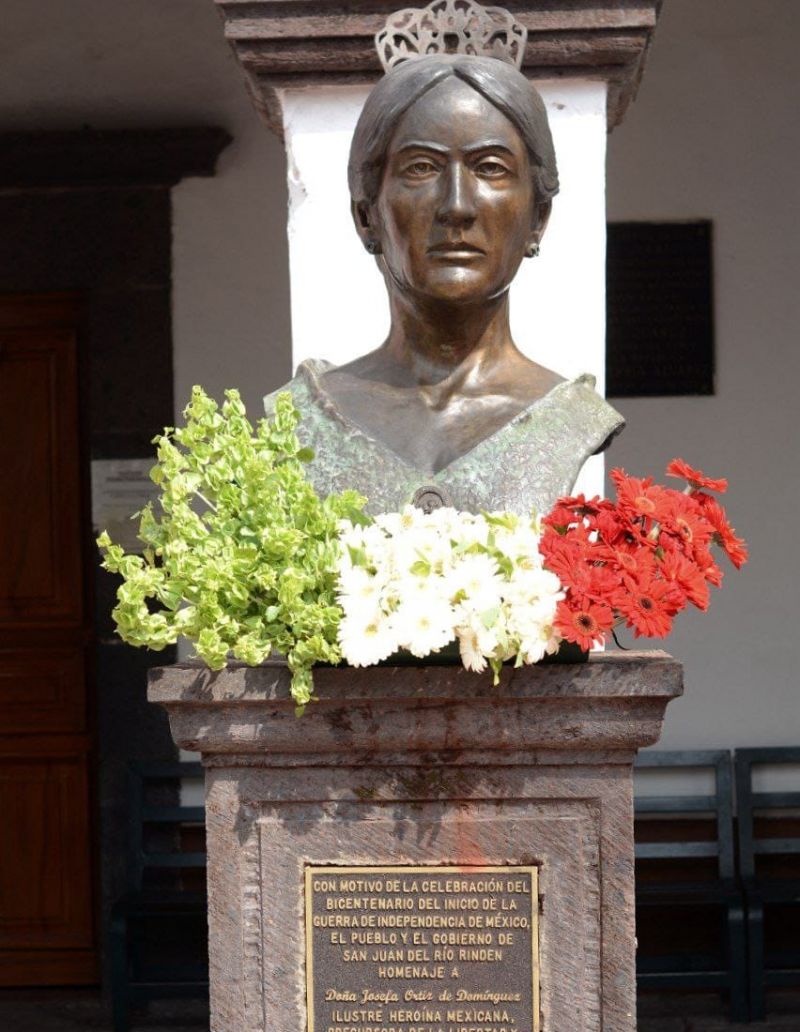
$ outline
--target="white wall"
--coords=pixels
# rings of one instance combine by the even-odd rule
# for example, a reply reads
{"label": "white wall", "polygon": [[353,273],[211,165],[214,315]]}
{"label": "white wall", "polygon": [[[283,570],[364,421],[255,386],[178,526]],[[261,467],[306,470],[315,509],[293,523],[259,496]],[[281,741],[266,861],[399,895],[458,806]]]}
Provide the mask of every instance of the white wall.
{"label": "white wall", "polygon": [[800,386],[800,176],[799,72],[800,6],[793,0],[667,0],[638,101],[609,141],[608,196],[610,219],[712,218],[714,227],[717,358],[717,389],[714,397],[620,400],[629,427],[612,448],[608,461],[639,473],[658,474],[675,454],[713,473],[730,477],[729,511],[736,526],[752,545],[752,560],[739,576],[731,570],[708,615],[682,614],[667,648],[686,665],[686,695],[668,709],[663,747],[788,745],[800,743],[800,690],[795,663],[798,591],[797,506],[800,501],[798,450],[798,390]]}

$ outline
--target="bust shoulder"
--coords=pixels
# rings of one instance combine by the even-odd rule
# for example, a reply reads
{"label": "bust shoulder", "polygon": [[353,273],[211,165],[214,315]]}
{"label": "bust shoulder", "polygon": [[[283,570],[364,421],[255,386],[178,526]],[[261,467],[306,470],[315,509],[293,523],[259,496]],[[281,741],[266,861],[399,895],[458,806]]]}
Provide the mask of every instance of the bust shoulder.
{"label": "bust shoulder", "polygon": [[[606,447],[625,424],[619,413],[595,391],[595,378],[588,373],[571,380],[560,378],[544,396],[525,407],[512,419],[438,472],[418,467],[395,452],[386,443],[349,420],[326,390],[324,374],[335,367],[326,361],[310,360],[299,365],[296,376],[283,388],[290,390],[303,417],[298,431],[301,441],[315,452],[308,472],[319,493],[331,493],[354,487],[369,497],[369,512],[390,511],[410,502],[420,489],[434,485],[448,503],[467,511],[506,508],[522,512],[550,510],[558,496],[569,493],[586,458]],[[265,398],[267,413],[271,411],[277,391]]]}
{"label": "bust shoulder", "polygon": [[384,444],[416,469],[436,474],[469,453],[484,440],[498,433],[522,412],[549,394],[564,378],[532,361],[514,349],[503,353],[502,361],[488,353],[473,362],[455,363],[452,368],[419,358],[399,360],[385,347],[341,367],[308,365],[297,372],[309,376],[320,399],[351,425]]}

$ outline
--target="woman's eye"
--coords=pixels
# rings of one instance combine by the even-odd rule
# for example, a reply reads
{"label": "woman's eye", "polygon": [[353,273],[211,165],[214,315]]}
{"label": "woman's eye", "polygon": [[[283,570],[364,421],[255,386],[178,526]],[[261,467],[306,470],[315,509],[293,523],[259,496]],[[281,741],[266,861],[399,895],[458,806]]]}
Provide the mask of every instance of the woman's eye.
{"label": "woman's eye", "polygon": [[492,178],[502,176],[508,173],[507,167],[501,162],[495,159],[483,159],[476,167],[476,171],[481,175]]}
{"label": "woman's eye", "polygon": [[416,176],[423,176],[428,175],[436,171],[436,166],[430,161],[420,159],[409,164],[406,168],[406,173]]}

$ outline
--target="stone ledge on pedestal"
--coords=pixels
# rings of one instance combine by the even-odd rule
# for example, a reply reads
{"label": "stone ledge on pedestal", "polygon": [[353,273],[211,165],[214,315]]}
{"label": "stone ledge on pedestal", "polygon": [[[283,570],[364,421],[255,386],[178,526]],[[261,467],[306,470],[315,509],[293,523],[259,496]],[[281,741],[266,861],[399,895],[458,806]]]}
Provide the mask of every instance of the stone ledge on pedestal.
{"label": "stone ledge on pedestal", "polygon": [[431,753],[497,752],[507,754],[520,750],[635,750],[658,741],[667,703],[682,693],[682,666],[663,651],[593,654],[585,664],[546,664],[503,670],[499,686],[492,686],[490,673],[473,674],[458,666],[420,665],[368,668],[320,668],[314,672],[318,702],[310,704],[299,719],[289,693],[290,674],[283,661],[270,661],[256,668],[236,664],[216,673],[196,662],[151,670],[148,699],[167,708],[176,742],[182,747],[208,754],[325,755],[348,753],[423,755],[428,763]]}

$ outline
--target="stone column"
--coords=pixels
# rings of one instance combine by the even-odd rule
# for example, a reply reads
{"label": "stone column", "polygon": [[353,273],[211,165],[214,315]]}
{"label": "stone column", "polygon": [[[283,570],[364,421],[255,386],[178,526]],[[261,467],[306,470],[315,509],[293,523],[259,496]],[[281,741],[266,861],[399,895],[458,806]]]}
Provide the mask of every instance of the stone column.
{"label": "stone column", "polygon": [[[315,677],[319,700],[299,719],[290,700],[288,671],[279,661],[254,669],[236,666],[215,674],[195,663],[152,671],[148,698],[166,707],[177,744],[201,752],[206,769],[212,1032],[327,1032],[330,1027],[447,1030],[472,1026],[528,1032],[636,1032],[632,768],[636,749],[658,741],[667,703],[682,692],[681,666],[663,652],[593,655],[585,665],[549,664],[504,671],[499,687],[458,667],[422,666],[318,670]],[[388,942],[383,927],[418,935],[411,954],[406,943],[393,960],[421,977],[392,977],[371,957],[345,957],[364,927],[373,937],[368,952]],[[391,915],[371,925],[325,924],[319,915],[373,913],[368,902],[353,910],[353,899],[403,898],[404,924]],[[471,927],[503,955],[481,963],[459,958]],[[510,1003],[460,1003],[452,998],[454,985],[472,994],[512,988],[521,998]],[[435,932],[454,927],[454,960],[438,973]],[[335,867],[367,870],[345,873],[344,890],[306,897],[307,871],[320,876],[315,888],[340,885]],[[368,1004],[373,1017],[354,1020],[365,988],[377,995],[396,992],[397,1002]],[[446,924],[459,899],[475,904],[461,927]],[[398,1020],[397,1012],[426,1013],[440,1012],[439,1020]],[[479,1018],[474,1011],[508,1012],[514,1020]],[[360,1002],[326,1003],[330,990]],[[532,901],[509,891],[514,884],[531,890]],[[364,878],[363,889],[347,888],[355,878]],[[432,992],[429,1003],[412,994]]]}
{"label": "stone column", "polygon": [[[306,0],[216,0],[225,21],[225,31],[245,72],[250,93],[271,129],[282,135],[286,143],[290,202],[288,222],[292,300],[292,364],[313,356],[341,364],[375,347],[384,338],[389,323],[385,289],[374,260],[364,252],[351,225],[346,177],[347,155],[354,125],[370,86],[382,73],[372,40],[389,13],[405,5],[397,0],[367,0],[356,5],[309,4]],[[593,372],[602,393],[605,379],[605,132],[620,122],[636,90],[657,17],[658,0],[621,5],[617,0],[595,0],[565,5],[529,0],[505,4],[529,31],[523,69],[541,91],[549,110],[562,182],[539,258],[524,263],[512,289],[511,321],[515,339],[523,352],[567,377]],[[576,488],[592,494],[603,491],[603,458],[590,459]]]}

